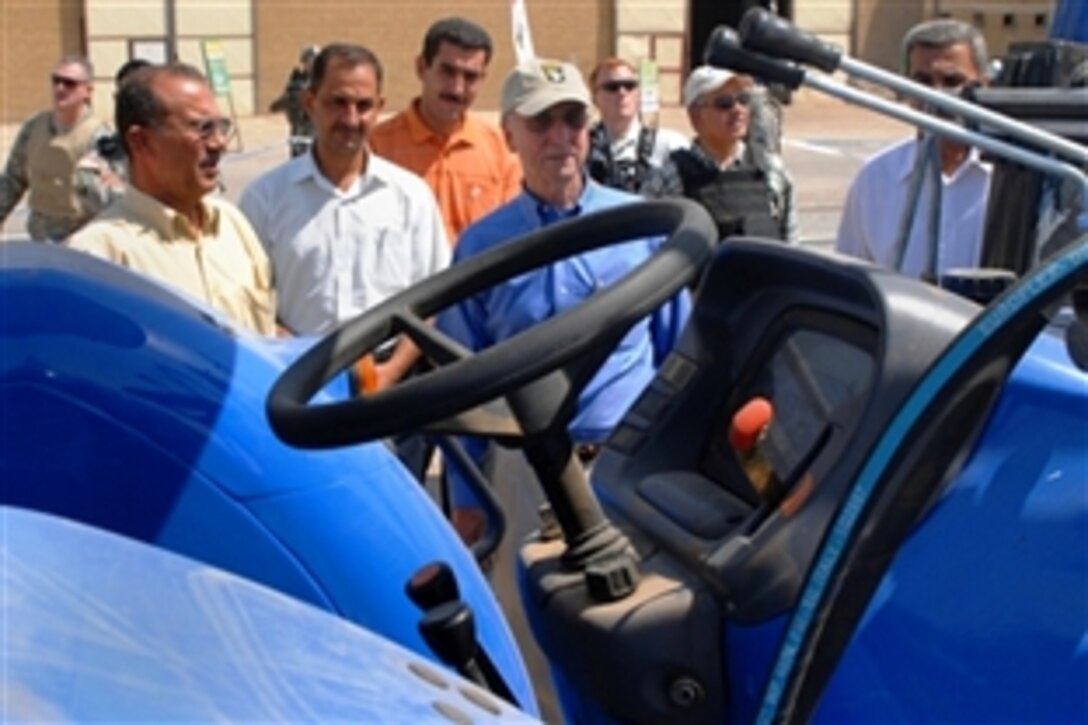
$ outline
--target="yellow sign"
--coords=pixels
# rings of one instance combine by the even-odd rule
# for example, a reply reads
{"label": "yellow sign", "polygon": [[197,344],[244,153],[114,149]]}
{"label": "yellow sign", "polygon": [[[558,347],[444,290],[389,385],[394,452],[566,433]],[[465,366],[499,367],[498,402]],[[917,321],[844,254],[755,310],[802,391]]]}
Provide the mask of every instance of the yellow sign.
{"label": "yellow sign", "polygon": [[218,96],[229,97],[231,93],[230,79],[225,56],[221,42],[217,40],[202,40],[202,49],[206,74],[210,85],[214,93]]}
{"label": "yellow sign", "polygon": [[639,62],[638,70],[641,96],[640,103],[640,112],[644,115],[658,114],[660,107],[659,74],[656,61],[643,57]]}

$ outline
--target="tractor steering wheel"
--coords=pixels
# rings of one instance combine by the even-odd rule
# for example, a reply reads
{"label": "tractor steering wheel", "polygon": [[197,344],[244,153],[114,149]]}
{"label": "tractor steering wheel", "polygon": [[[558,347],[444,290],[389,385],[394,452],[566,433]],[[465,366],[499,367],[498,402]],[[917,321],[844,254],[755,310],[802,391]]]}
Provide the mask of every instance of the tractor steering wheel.
{"label": "tractor steering wheel", "polygon": [[[503,398],[561,369],[567,376],[566,384],[556,388],[566,403],[554,414],[573,413],[571,402],[604,359],[591,353],[609,343],[608,352],[631,326],[695,279],[713,250],[716,230],[704,208],[688,200],[662,200],[626,205],[551,225],[458,263],[337,327],[294,362],[273,385],[266,405],[272,429],[286,442],[304,448],[336,447],[416,431],[485,435],[515,440],[528,434]],[[474,354],[427,322],[429,317],[501,282],[578,253],[637,238],[668,235],[652,256],[615,283],[552,318]],[[310,405],[308,401],[336,375],[399,333],[410,337],[437,368],[376,393],[360,395],[343,401]]]}

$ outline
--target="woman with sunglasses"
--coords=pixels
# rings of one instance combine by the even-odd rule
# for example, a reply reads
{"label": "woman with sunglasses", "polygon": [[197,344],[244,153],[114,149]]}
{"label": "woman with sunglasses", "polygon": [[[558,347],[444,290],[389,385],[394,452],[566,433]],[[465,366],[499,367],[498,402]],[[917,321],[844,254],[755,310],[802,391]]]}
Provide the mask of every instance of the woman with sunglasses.
{"label": "woman with sunglasses", "polygon": [[689,148],[673,152],[659,170],[655,171],[642,187],[642,193],[649,197],[686,196],[704,205],[718,224],[721,239],[742,235],[796,242],[797,223],[792,184],[780,157],[752,137],[752,106],[761,96],[750,77],[703,65],[691,73],[683,88],[683,100],[696,136]]}
{"label": "woman with sunglasses", "polygon": [[590,147],[587,169],[593,179],[605,185],[636,192],[648,177],[651,170],[660,166],[672,151],[687,147],[689,141],[684,135],[673,130],[644,125],[640,118],[641,103],[640,84],[637,72],[633,64],[621,58],[611,57],[600,62],[589,76],[593,102],[599,114],[599,120],[590,130]]}

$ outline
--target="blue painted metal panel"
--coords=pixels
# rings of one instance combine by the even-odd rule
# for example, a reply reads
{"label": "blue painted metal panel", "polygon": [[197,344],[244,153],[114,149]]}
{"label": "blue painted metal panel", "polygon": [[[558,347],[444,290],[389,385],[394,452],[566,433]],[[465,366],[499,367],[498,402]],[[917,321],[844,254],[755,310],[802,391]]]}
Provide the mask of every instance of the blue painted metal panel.
{"label": "blue painted metal panel", "polygon": [[272,590],[168,552],[63,519],[0,506],[0,609],[4,621],[3,640],[4,698],[0,698],[0,721],[45,721],[418,722],[445,719],[480,722],[531,722],[530,718],[477,687],[370,632]]}
{"label": "blue painted metal panel", "polygon": [[1088,376],[1069,366],[1061,340],[1047,334],[1037,341],[1010,379],[975,453],[946,495],[903,546],[884,579],[824,695],[817,719],[826,722],[998,722],[1088,722],[1088,653],[1083,644],[1088,625],[1088,441]]}
{"label": "blue painted metal panel", "polygon": [[1088,43],[1088,3],[1083,0],[1059,0],[1053,14],[1050,35],[1052,39]]}
{"label": "blue painted metal panel", "polygon": [[[0,271],[0,502],[50,512],[172,549],[344,615],[423,654],[431,654],[415,629],[421,613],[408,602],[403,587],[416,568],[439,558],[452,564],[465,600],[475,608],[480,641],[502,671],[516,697],[535,713],[530,684],[503,618],[481,572],[432,502],[381,442],[321,453],[284,446],[271,432],[264,411],[266,394],[284,365],[310,341],[271,342],[235,329],[214,314],[142,277],[83,254],[47,245],[6,245]],[[348,389],[342,378],[324,394],[344,396]]]}

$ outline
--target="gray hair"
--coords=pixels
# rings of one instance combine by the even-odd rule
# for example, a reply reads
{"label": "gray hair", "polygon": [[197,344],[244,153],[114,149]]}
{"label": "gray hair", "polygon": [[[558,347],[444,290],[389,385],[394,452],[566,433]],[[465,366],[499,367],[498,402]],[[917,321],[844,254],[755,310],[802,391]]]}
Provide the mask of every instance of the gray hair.
{"label": "gray hair", "polygon": [[163,65],[149,65],[139,68],[128,75],[117,91],[115,98],[115,124],[120,142],[126,154],[131,158],[131,152],[128,146],[127,132],[132,126],[150,127],[162,122],[168,112],[164,100],[154,89],[155,81],[161,77],[174,77],[206,83],[206,78],[196,67],[182,63],[172,63]]}
{"label": "gray hair", "polygon": [[989,60],[986,42],[980,31],[975,27],[965,22],[950,18],[941,18],[917,24],[907,32],[902,41],[902,63],[904,74],[909,67],[909,59],[912,50],[917,47],[943,49],[962,43],[968,45],[972,59],[978,71],[982,74],[986,73]]}
{"label": "gray hair", "polygon": [[82,69],[88,82],[93,82],[95,77],[94,72],[94,68],[89,59],[84,56],[76,54],[68,54],[59,59],[56,66],[71,65],[79,65]]}

